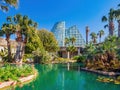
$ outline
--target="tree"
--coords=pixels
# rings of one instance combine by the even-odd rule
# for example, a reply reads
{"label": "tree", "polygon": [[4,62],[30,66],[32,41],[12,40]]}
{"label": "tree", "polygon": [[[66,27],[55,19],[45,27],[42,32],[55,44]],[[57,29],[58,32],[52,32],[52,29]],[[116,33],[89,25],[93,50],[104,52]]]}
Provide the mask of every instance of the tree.
{"label": "tree", "polygon": [[16,42],[18,43],[17,46],[15,57],[15,61],[17,61],[21,63],[22,63],[22,61],[24,54],[25,46],[27,42],[29,37],[29,33],[31,29],[32,29],[36,30],[33,28],[37,28],[34,26],[36,26],[36,22],[33,22],[30,18],[29,20],[28,16],[23,16],[19,14],[18,14],[14,16],[13,21],[14,19],[14,24],[16,28]]}
{"label": "tree", "polygon": [[93,43],[97,43],[97,34],[93,32],[90,34],[90,35],[93,42]]}
{"label": "tree", "polygon": [[[118,24],[118,37],[120,37],[120,8],[118,8],[119,9],[115,10],[115,19],[117,20]],[[120,7],[119,5],[120,5],[119,3],[118,7],[119,7]]]}
{"label": "tree", "polygon": [[101,30],[98,32],[99,40],[99,44],[101,42],[101,38],[104,34],[104,32],[105,31]]}
{"label": "tree", "polygon": [[39,36],[41,41],[42,41],[44,49],[49,52],[54,52],[58,51],[59,48],[57,40],[56,40],[54,35],[51,31],[50,33],[48,30],[41,29],[43,30],[38,30],[38,36]]}
{"label": "tree", "polygon": [[67,51],[67,56],[68,60],[70,57],[73,57],[69,55],[71,54],[72,55],[74,51],[75,52],[76,51],[76,47],[72,46],[69,45],[66,49]]}
{"label": "tree", "polygon": [[36,50],[43,51],[44,51],[44,48],[42,42],[39,37],[36,29],[34,28],[30,30],[29,33],[29,37],[25,46],[25,53],[28,54],[33,54],[31,53],[38,51]]}
{"label": "tree", "polygon": [[75,37],[71,37],[70,40],[70,41],[72,44],[73,46],[74,42],[76,42],[76,38]]}
{"label": "tree", "polygon": [[107,22],[107,20],[109,24],[105,26],[107,26],[109,27],[109,35],[113,36],[114,32],[114,22],[113,21],[115,17],[114,11],[115,10],[111,8],[108,14],[108,17],[104,16],[102,18],[102,22]]}
{"label": "tree", "polygon": [[89,30],[90,32],[88,25],[86,28],[86,44],[88,44],[88,36]]}
{"label": "tree", "polygon": [[18,6],[18,2],[20,1],[16,0],[1,0],[0,3],[0,9],[4,11],[8,11],[10,6],[12,6],[16,8]]}
{"label": "tree", "polygon": [[1,36],[4,36],[5,34],[7,43],[8,55],[8,61],[10,62],[12,58],[11,54],[11,50],[10,37],[13,33],[14,35],[15,29],[15,28],[13,24],[12,25],[12,20],[10,16],[8,17],[7,18],[7,23],[5,23],[3,24],[0,32]]}
{"label": "tree", "polygon": [[68,43],[69,45],[70,39],[69,38],[65,38],[65,47]]}

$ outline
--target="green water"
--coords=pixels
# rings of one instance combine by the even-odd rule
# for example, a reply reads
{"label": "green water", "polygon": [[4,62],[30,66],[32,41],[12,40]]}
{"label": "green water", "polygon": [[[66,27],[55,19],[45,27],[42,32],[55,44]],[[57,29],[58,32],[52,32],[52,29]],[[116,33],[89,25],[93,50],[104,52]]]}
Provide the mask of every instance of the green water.
{"label": "green water", "polygon": [[15,90],[120,90],[120,85],[116,85],[112,83],[104,83],[96,81],[96,79],[98,75],[87,72],[81,71],[79,69],[79,65],[77,64],[69,64],[71,65],[65,64],[61,64],[41,65],[37,64],[36,66],[35,64],[36,69],[38,69],[39,73],[39,77],[38,75],[37,79],[30,83],[25,85],[22,87],[16,87]]}

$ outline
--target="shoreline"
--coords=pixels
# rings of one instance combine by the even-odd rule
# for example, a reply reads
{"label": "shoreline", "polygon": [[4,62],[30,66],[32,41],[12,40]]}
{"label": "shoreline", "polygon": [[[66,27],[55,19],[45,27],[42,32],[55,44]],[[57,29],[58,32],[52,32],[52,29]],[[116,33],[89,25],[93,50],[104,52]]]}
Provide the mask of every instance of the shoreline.
{"label": "shoreline", "polygon": [[108,76],[120,76],[120,73],[111,72],[103,71],[96,70],[84,68],[80,68],[80,70],[89,72],[94,73],[101,75]]}
{"label": "shoreline", "polygon": [[32,80],[36,78],[38,73],[36,69],[35,68],[35,73],[32,75],[30,75],[25,77],[21,77],[17,80],[19,81],[13,81],[13,80],[2,82],[0,82],[0,90],[2,89],[5,90],[3,89],[11,86],[19,85],[17,84],[21,83],[23,84],[29,81],[31,82]]}

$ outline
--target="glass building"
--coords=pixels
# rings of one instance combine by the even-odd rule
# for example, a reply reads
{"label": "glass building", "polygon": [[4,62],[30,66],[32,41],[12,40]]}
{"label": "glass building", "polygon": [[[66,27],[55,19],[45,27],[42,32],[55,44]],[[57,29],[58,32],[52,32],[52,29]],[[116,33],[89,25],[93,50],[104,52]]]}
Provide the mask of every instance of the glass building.
{"label": "glass building", "polygon": [[65,37],[68,38],[72,38],[73,37],[77,40],[73,43],[74,45],[74,46],[78,47],[86,45],[85,44],[85,43],[84,39],[83,39],[81,34],[80,34],[79,30],[75,24],[74,26],[72,26],[65,30]]}
{"label": "glass building", "polygon": [[76,38],[76,42],[74,42],[74,46],[78,47],[86,45],[85,44],[85,43],[84,39],[83,39],[81,34],[80,34],[79,30],[76,25],[73,26],[66,29],[65,24],[65,23],[63,20],[62,22],[59,22],[55,23],[55,24],[51,30],[54,34],[58,42],[60,47],[64,47],[65,45],[64,40],[65,42],[65,38],[70,38],[75,37]]}
{"label": "glass building", "polygon": [[54,25],[51,31],[53,32],[58,42],[59,46],[62,46],[60,47],[64,46],[65,32],[65,22],[63,21],[61,22],[54,23],[56,24]]}

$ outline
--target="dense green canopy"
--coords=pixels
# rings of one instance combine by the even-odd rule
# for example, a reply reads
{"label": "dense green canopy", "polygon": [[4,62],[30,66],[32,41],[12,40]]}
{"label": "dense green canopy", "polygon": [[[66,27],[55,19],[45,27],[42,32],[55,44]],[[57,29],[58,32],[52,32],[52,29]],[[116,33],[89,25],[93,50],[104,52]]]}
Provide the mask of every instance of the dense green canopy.
{"label": "dense green canopy", "polygon": [[58,43],[53,34],[54,33],[52,33],[48,31],[43,29],[44,30],[39,30],[38,32],[38,36],[39,36],[43,44],[43,48],[44,47],[46,51],[50,52],[54,52],[58,51],[59,47],[58,48]]}

